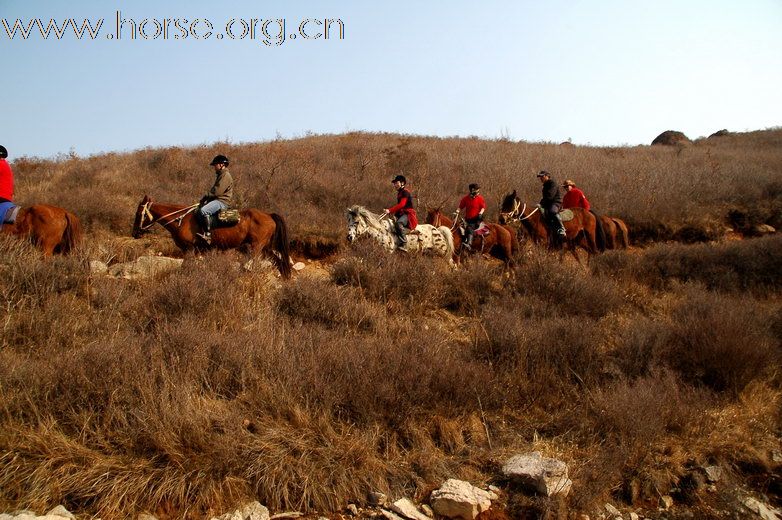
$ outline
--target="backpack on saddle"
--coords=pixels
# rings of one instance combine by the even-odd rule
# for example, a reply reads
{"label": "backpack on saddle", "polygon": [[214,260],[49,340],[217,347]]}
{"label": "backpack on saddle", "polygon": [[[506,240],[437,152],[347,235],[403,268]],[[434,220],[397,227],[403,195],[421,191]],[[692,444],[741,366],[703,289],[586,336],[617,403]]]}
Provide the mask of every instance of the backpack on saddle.
{"label": "backpack on saddle", "polygon": [[230,208],[228,209],[220,210],[217,214],[214,222],[214,226],[222,228],[225,227],[231,227],[237,225],[241,219],[239,210]]}

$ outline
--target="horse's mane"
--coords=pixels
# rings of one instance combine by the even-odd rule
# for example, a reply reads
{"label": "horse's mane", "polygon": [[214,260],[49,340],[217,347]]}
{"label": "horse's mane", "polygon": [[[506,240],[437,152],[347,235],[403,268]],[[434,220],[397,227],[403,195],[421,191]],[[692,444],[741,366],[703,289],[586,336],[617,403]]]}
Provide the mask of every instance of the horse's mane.
{"label": "horse's mane", "polygon": [[376,214],[371,212],[364,207],[359,205],[355,205],[347,209],[347,212],[349,214],[363,218],[370,226],[380,230],[386,231],[382,225],[380,220],[380,216]]}

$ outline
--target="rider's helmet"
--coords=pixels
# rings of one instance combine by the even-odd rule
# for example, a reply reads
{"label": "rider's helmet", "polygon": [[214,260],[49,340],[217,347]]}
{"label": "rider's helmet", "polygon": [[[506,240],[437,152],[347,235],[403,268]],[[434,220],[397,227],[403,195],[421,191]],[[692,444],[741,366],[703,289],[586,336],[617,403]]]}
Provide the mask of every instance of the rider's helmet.
{"label": "rider's helmet", "polygon": [[399,182],[403,184],[404,185],[406,184],[406,180],[405,176],[401,175],[397,175],[392,179],[392,183],[397,182]]}
{"label": "rider's helmet", "polygon": [[8,152],[6,148],[4,146],[0,145],[0,159],[4,159],[8,157]]}
{"label": "rider's helmet", "polygon": [[229,160],[226,156],[222,155],[216,155],[210,164],[210,166],[213,166],[219,164],[229,165]]}

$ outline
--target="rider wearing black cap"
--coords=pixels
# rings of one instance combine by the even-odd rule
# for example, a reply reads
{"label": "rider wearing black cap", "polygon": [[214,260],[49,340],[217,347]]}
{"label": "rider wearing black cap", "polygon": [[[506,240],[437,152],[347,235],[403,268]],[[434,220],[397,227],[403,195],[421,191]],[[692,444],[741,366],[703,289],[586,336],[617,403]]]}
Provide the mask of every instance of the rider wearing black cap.
{"label": "rider wearing black cap", "polygon": [[463,244],[467,249],[471,249],[474,231],[480,227],[486,208],[486,203],[482,195],[480,195],[480,187],[477,183],[473,183],[468,186],[469,193],[462,198],[456,212],[457,221],[461,210],[465,211],[464,215],[466,226]]}
{"label": "rider wearing black cap", "polygon": [[197,213],[203,232],[199,235],[207,244],[211,244],[211,238],[212,218],[220,211],[226,209],[231,205],[233,198],[233,179],[228,169],[229,159],[223,155],[216,155],[210,164],[214,169],[216,177],[213,186],[205,196],[201,199],[199,208]]}
{"label": "rider wearing black cap", "polygon": [[397,204],[394,206],[385,210],[396,218],[395,229],[399,244],[398,250],[406,251],[407,240],[406,236],[405,227],[414,230],[417,225],[417,216],[414,208],[413,197],[411,193],[406,187],[406,178],[402,175],[398,175],[392,179],[392,185],[397,189]]}
{"label": "rider wearing black cap", "polygon": [[540,204],[544,211],[544,215],[549,225],[550,229],[554,231],[560,239],[566,238],[566,231],[559,215],[562,203],[562,195],[557,182],[551,176],[546,170],[538,172],[537,177],[542,183],[542,197]]}

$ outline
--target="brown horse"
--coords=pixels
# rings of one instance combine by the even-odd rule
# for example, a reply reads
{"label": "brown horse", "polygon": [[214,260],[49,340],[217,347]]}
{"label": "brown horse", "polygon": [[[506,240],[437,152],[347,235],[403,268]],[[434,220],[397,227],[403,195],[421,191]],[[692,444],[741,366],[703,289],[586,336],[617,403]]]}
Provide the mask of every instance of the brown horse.
{"label": "brown horse", "polygon": [[[547,224],[544,220],[539,207],[528,209],[517,196],[515,190],[503,198],[500,208],[500,223],[507,224],[515,220],[521,221],[523,231],[536,243],[545,243],[551,248],[556,248],[557,244],[553,240]],[[597,220],[594,214],[582,208],[569,208],[573,213],[573,219],[563,222],[566,232],[566,238],[565,242],[573,256],[580,262],[575,247],[580,246],[587,251],[588,258],[597,253],[596,238]]]}
{"label": "brown horse", "polygon": [[606,237],[606,249],[627,249],[629,246],[629,236],[628,229],[624,221],[615,217],[601,216],[601,223],[605,231]]}
{"label": "brown horse", "polygon": [[79,219],[72,213],[62,208],[43,204],[38,204],[25,208],[20,208],[14,224],[3,224],[2,229],[3,234],[13,235],[27,239],[35,245],[41,248],[45,256],[50,256],[55,253],[67,254],[73,251],[81,238],[81,227]]}
{"label": "brown horse", "polygon": [[[514,231],[508,227],[492,223],[484,223],[490,230],[489,234],[484,236],[474,235],[472,246],[472,251],[487,252],[492,256],[504,261],[507,266],[511,266],[515,255],[518,251],[518,243]],[[462,252],[467,249],[461,247],[462,240],[461,233],[456,232],[453,221],[442,213],[440,208],[427,209],[426,223],[438,227],[447,225],[453,232],[455,254],[453,259],[458,262]]]}
{"label": "brown horse", "polygon": [[184,251],[215,249],[224,250],[238,248],[246,248],[254,255],[262,252],[271,258],[284,278],[291,278],[290,247],[286,224],[281,215],[264,213],[256,209],[246,209],[241,211],[241,220],[236,226],[212,229],[212,242],[209,246],[196,234],[202,231],[194,215],[198,205],[186,206],[154,202],[146,194],[138,206],[134,223],[132,237],[138,238],[155,224],[159,224],[169,232],[177,246]]}

